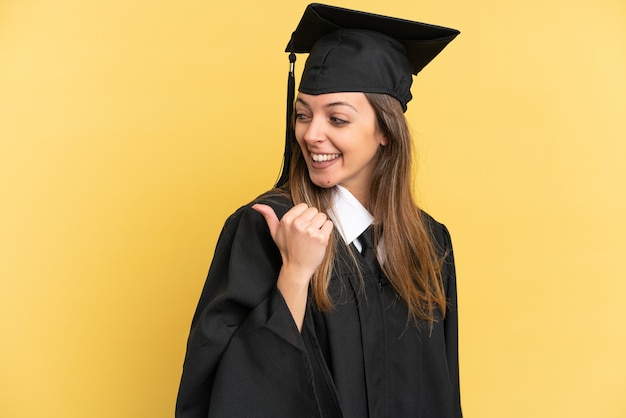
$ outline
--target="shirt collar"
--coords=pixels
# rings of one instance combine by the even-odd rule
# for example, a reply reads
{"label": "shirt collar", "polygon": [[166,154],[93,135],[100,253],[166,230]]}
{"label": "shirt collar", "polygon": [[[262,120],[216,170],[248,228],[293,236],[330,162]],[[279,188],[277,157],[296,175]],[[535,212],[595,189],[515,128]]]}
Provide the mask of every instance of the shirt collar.
{"label": "shirt collar", "polygon": [[357,239],[374,220],[372,216],[351,192],[339,185],[337,185],[333,194],[333,203],[328,215],[346,243],[348,245]]}

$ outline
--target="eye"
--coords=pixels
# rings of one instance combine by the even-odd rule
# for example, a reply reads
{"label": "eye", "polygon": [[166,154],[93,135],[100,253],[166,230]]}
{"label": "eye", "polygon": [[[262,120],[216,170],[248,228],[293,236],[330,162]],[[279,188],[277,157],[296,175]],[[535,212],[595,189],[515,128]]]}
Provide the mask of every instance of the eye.
{"label": "eye", "polygon": [[309,115],[308,115],[305,113],[300,112],[296,112],[295,115],[295,120],[300,122],[304,122],[310,119]]}
{"label": "eye", "polygon": [[344,125],[350,123],[346,120],[338,117],[332,116],[329,118],[332,124],[333,123],[335,125]]}

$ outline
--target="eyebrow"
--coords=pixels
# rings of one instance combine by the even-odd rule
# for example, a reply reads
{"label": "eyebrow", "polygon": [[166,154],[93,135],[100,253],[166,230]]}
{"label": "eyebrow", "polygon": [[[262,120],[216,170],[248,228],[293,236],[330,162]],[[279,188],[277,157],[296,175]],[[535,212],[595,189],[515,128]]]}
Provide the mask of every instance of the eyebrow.
{"label": "eyebrow", "polygon": [[[354,106],[347,102],[342,101],[338,101],[336,102],[332,102],[324,105],[324,108],[326,108],[338,106],[345,106],[349,107],[355,111],[355,112],[359,113],[358,111]],[[297,104],[298,102],[310,108],[310,104],[301,98],[298,97],[296,100]]]}

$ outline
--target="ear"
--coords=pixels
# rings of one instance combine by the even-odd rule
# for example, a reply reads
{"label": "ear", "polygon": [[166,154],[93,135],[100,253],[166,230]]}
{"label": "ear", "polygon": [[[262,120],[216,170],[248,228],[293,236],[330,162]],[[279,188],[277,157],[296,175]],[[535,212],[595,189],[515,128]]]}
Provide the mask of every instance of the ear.
{"label": "ear", "polygon": [[386,135],[379,133],[379,144],[384,147],[388,145],[389,141]]}

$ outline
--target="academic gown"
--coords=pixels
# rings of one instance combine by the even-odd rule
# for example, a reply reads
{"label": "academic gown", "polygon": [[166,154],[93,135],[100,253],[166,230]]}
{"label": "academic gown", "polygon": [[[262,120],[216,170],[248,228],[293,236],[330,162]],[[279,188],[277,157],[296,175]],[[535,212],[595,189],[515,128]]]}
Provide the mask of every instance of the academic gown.
{"label": "academic gown", "polygon": [[[352,251],[359,261],[360,254],[354,246],[339,242],[334,271],[328,290],[336,306],[328,312],[321,312],[309,301],[301,334],[276,284],[281,265],[281,257],[263,217],[248,205],[241,208],[228,218],[221,233],[205,285],[192,322],[176,407],[176,418],[264,417],[279,418],[313,417],[350,418],[418,417],[423,418],[461,418],[459,387],[456,294],[456,282],[451,242],[447,229],[424,213],[438,251],[445,256],[443,276],[448,304],[445,320],[439,316],[434,324],[407,322],[407,307],[378,269],[371,269],[361,260],[362,282],[349,258]],[[287,198],[274,196],[254,202],[270,204],[280,219],[293,205]]]}

